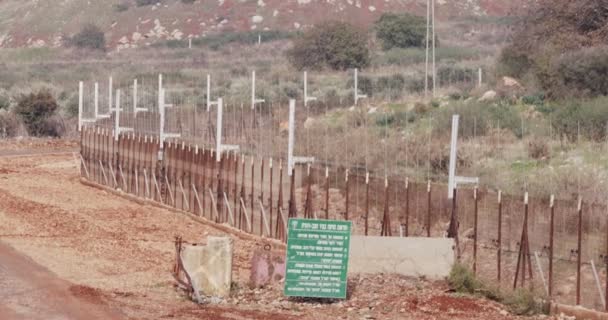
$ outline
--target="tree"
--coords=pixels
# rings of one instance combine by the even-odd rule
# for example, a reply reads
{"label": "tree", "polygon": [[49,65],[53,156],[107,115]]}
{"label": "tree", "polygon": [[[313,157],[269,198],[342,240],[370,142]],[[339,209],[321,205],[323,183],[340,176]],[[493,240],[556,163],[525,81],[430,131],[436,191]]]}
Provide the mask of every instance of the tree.
{"label": "tree", "polygon": [[352,68],[363,68],[370,64],[370,54],[367,45],[367,36],[365,32],[348,23],[342,22],[330,21],[317,25],[294,40],[293,46],[287,53],[288,59],[293,66],[300,70],[305,69],[320,69],[327,67],[336,70],[344,70]]}
{"label": "tree", "polygon": [[104,32],[98,27],[92,24],[88,24],[83,27],[80,32],[73,36],[71,40],[72,45],[80,48],[84,48],[98,50],[105,50],[105,45],[106,45]]}
{"label": "tree", "polygon": [[47,90],[40,90],[42,91],[21,96],[18,101],[17,105],[14,112],[21,117],[30,135],[39,136],[50,135],[57,136],[57,131],[53,127],[49,125],[49,120],[58,108],[58,104],[52,94]]}
{"label": "tree", "polygon": [[420,47],[424,47],[426,38],[426,22],[424,18],[408,14],[402,14],[384,13],[375,23],[376,37],[381,40],[383,45],[383,50],[389,50],[395,47],[401,48]]}

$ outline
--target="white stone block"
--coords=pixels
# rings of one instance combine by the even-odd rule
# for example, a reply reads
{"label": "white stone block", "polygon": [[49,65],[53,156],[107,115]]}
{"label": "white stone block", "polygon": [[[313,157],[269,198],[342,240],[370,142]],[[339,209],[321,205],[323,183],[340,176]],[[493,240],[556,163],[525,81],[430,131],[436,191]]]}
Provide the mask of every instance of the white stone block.
{"label": "white stone block", "polygon": [[208,237],[206,245],[187,245],[183,247],[182,256],[183,265],[185,269],[193,279],[194,285],[203,296],[226,297],[230,294],[232,267],[232,257],[233,245],[231,239],[226,237]]}
{"label": "white stone block", "polygon": [[455,243],[453,239],[443,238],[428,238],[374,237],[352,236],[351,240],[350,257],[348,271],[352,274],[362,273],[367,274],[386,273],[417,277],[423,276],[432,280],[439,280],[448,276],[455,261]]}

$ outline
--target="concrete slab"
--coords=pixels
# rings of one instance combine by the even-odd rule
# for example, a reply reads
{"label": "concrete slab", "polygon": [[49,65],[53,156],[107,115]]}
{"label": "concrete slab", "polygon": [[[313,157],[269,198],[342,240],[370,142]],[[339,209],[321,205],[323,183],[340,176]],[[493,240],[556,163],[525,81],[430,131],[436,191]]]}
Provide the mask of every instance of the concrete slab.
{"label": "concrete slab", "polygon": [[206,245],[187,245],[183,247],[182,255],[182,259],[185,270],[190,274],[195,285],[202,296],[226,297],[230,294],[232,267],[232,257],[233,245],[231,239],[227,237],[208,237]]}
{"label": "concrete slab", "polygon": [[455,243],[453,239],[441,238],[413,238],[352,236],[351,241],[350,257],[348,270],[350,274],[365,273],[390,273],[416,277],[424,276],[429,279],[436,280],[442,279],[448,276],[455,261]]}

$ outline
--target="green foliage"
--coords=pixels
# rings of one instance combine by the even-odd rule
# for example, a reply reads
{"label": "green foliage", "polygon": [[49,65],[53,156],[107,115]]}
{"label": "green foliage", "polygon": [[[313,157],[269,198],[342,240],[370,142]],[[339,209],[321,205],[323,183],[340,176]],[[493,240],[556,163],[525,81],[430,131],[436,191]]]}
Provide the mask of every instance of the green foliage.
{"label": "green foliage", "polygon": [[292,48],[288,50],[287,55],[288,59],[293,66],[299,70],[308,69],[320,69],[327,67],[336,70],[344,70],[354,68],[363,68],[369,65],[370,61],[370,54],[367,44],[367,36],[365,32],[346,22],[328,21],[317,25],[295,39]]}
{"label": "green foliage", "polygon": [[424,18],[412,15],[406,13],[404,14],[384,13],[375,23],[375,29],[378,37],[382,42],[382,46],[383,50],[389,50],[393,48],[399,48],[422,47],[426,46],[426,22]]}
{"label": "green foliage", "polygon": [[129,4],[125,2],[121,3],[118,3],[113,5],[113,7],[114,11],[119,12],[124,12],[128,10],[129,8]]}
{"label": "green foliage", "polygon": [[192,4],[197,0],[181,0],[182,3],[187,4]]}
{"label": "green foliage", "polygon": [[448,283],[451,289],[459,293],[476,294],[478,290],[482,288],[482,283],[479,281],[477,279],[472,271],[464,265],[460,263],[456,263],[452,268],[448,277]]}
{"label": "green foliage", "polygon": [[[230,44],[239,44],[250,45],[257,44],[260,36],[262,43],[293,38],[294,34],[293,32],[280,31],[248,31],[246,32],[224,32],[210,35],[206,37],[193,39],[192,42],[193,47],[207,47],[213,50],[218,50],[223,47]],[[163,46],[174,49],[179,48],[184,48],[188,47],[188,40],[168,40],[163,42],[159,42],[152,45],[154,47],[158,47]]]}
{"label": "green foliage", "polygon": [[480,296],[503,304],[508,308],[510,312],[516,315],[520,315],[531,316],[539,314],[546,314],[548,311],[542,303],[538,302],[533,292],[529,290],[521,288],[506,294],[502,293],[498,287],[490,286],[477,279],[473,272],[467,267],[461,263],[457,263],[453,266],[448,278],[448,283],[451,289],[456,293]]}
{"label": "green foliage", "polygon": [[608,108],[605,107],[608,103],[608,97],[603,96],[598,98],[583,100],[577,99],[553,104],[553,111],[550,115],[552,119],[552,125],[555,131],[560,137],[572,141],[576,141],[580,137],[595,141],[604,141],[607,137],[606,133],[608,129]]}
{"label": "green foliage", "polygon": [[16,135],[18,131],[20,123],[13,113],[10,113],[0,109],[0,137],[4,138],[8,137],[12,137]]}
{"label": "green foliage", "polygon": [[591,97],[608,94],[608,81],[603,76],[608,70],[608,56],[605,45],[608,41],[608,13],[603,0],[556,0],[551,2],[540,1],[529,7],[529,14],[525,16],[514,33],[511,44],[504,48],[499,58],[499,66],[497,70],[500,75],[506,75],[526,79],[534,85],[540,85],[550,98]]}
{"label": "green foliage", "polygon": [[498,70],[499,74],[505,75],[513,77],[520,78],[524,76],[529,71],[533,64],[529,57],[526,53],[518,51],[518,50],[515,46],[511,45],[504,48],[501,53],[499,59],[498,66]]}
{"label": "green foliage", "polygon": [[459,134],[462,138],[468,138],[485,135],[490,128],[498,126],[502,129],[507,129],[511,131],[518,137],[522,137],[521,126],[521,119],[519,113],[515,107],[501,102],[492,102],[464,101],[460,100],[451,103],[448,107],[438,109],[434,116],[434,123],[433,127],[436,134],[440,135],[442,134],[446,135],[450,133],[452,114],[460,114],[461,130]]}
{"label": "green foliage", "polygon": [[[426,58],[426,51],[422,48],[408,48],[404,49],[395,47],[387,51],[380,53],[374,57],[373,65],[391,65],[408,66],[414,64],[424,63]],[[462,60],[472,60],[480,58],[484,52],[480,51],[479,49],[466,47],[441,47],[436,49],[436,61],[451,60],[459,61]]]}
{"label": "green foliage", "polygon": [[18,101],[17,105],[14,112],[21,117],[30,135],[39,136],[55,136],[59,135],[56,129],[51,126],[50,120],[58,108],[58,104],[52,94],[47,90],[40,90],[42,91],[21,96]]}
{"label": "green foliage", "polygon": [[608,74],[608,47],[603,46],[583,49],[571,52],[555,58],[550,74],[555,75],[555,90],[569,90],[577,96],[589,96],[608,95],[608,79],[605,74]]}
{"label": "green foliage", "polygon": [[[535,94],[523,96],[522,99],[522,103],[527,104],[525,105],[543,106],[545,102],[545,94],[541,92]],[[541,113],[543,111],[537,110]]]}
{"label": "green foliage", "polygon": [[[368,97],[372,97],[374,93],[374,84],[372,78],[365,76],[363,76],[359,75],[358,82],[358,89],[360,94],[364,94],[368,96]],[[345,87],[346,89],[350,89],[354,88],[354,79],[350,78],[347,82]]]}
{"label": "green foliage", "polygon": [[527,316],[531,316],[539,314],[547,313],[547,312],[541,303],[537,302],[534,295],[530,290],[526,289],[519,288],[512,293],[508,295],[504,298],[502,302],[508,307],[511,312],[516,315]]}
{"label": "green foliage", "polygon": [[10,100],[8,96],[4,93],[0,92],[0,110],[8,110],[10,106]]}
{"label": "green foliage", "polygon": [[92,24],[87,24],[82,28],[80,32],[73,36],[71,40],[71,44],[79,48],[93,49],[96,50],[105,50],[105,45],[106,45],[104,32],[98,27]]}
{"label": "green foliage", "polygon": [[136,5],[139,7],[144,6],[153,5],[161,1],[159,0],[136,0]]}

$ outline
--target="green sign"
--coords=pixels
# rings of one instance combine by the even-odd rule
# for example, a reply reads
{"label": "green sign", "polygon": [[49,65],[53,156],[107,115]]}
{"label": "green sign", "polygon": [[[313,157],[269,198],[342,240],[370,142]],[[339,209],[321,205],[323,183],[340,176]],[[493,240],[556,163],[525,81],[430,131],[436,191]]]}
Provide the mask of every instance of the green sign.
{"label": "green sign", "polygon": [[347,274],[350,245],[352,222],[348,221],[289,219],[288,231],[287,254],[286,276],[284,294],[288,296],[326,298],[346,298],[347,282]]}

